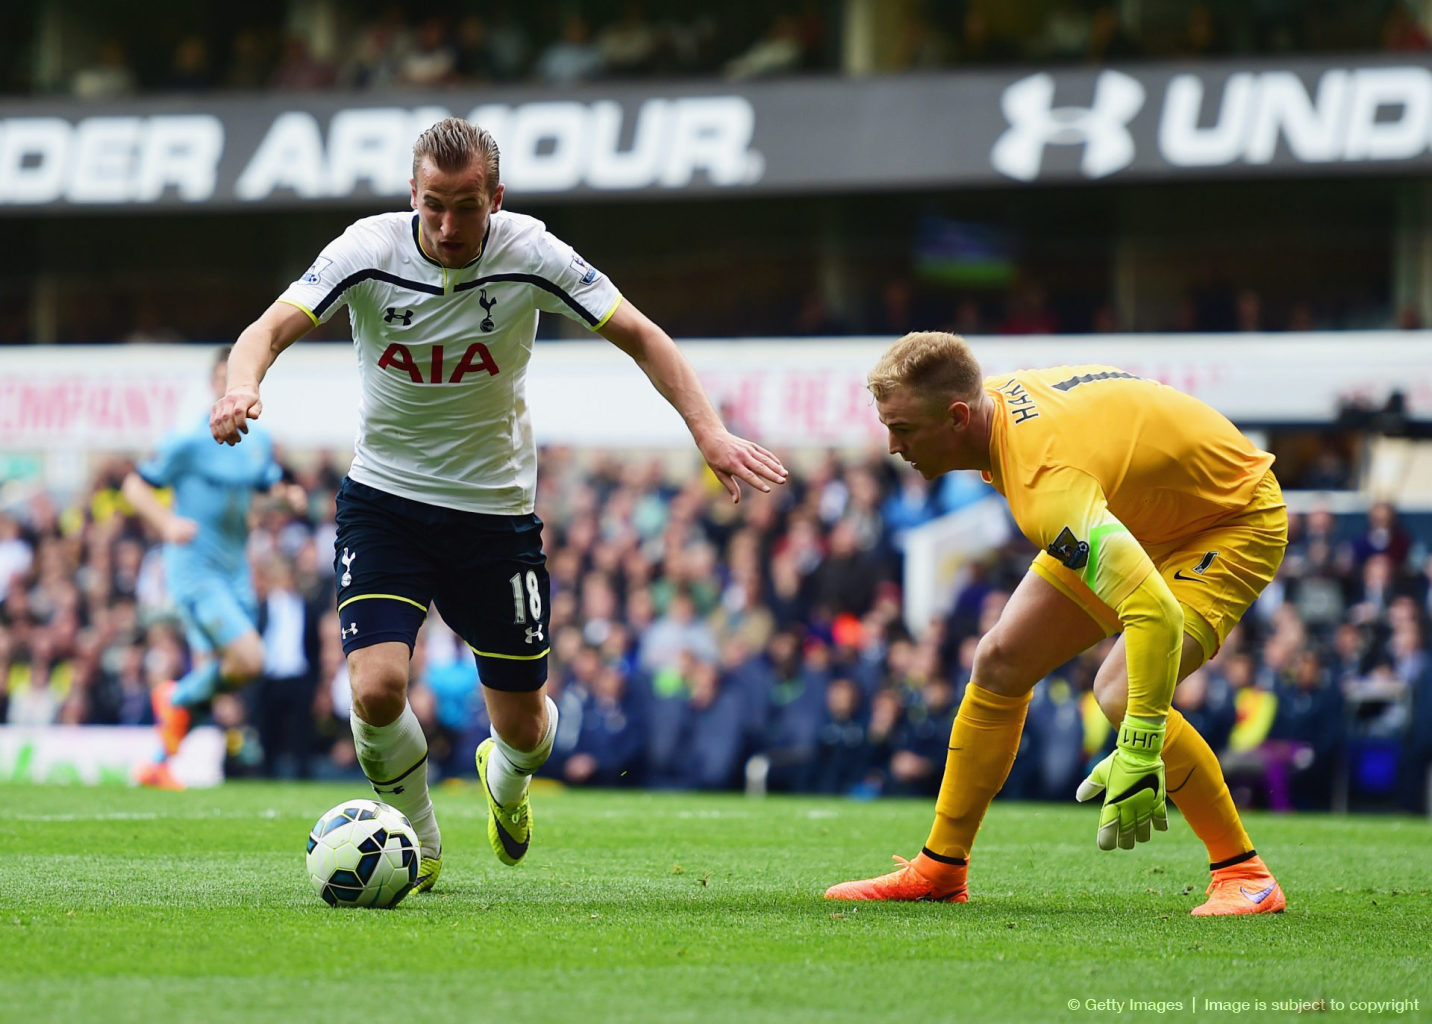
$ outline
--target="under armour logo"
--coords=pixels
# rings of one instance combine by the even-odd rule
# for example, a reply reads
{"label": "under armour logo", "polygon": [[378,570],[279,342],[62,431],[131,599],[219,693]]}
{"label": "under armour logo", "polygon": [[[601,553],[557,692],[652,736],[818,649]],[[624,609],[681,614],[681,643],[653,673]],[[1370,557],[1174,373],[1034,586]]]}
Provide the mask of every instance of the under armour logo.
{"label": "under armour logo", "polygon": [[1039,177],[1045,145],[1085,145],[1079,168],[1087,178],[1103,177],[1130,165],[1136,153],[1133,139],[1126,127],[1145,103],[1145,89],[1137,80],[1119,71],[1101,70],[1096,81],[1092,107],[1053,107],[1054,79],[1048,72],[1029,76],[1004,89],[1000,106],[1010,126],[997,140],[990,154],[991,164],[1003,174],[1026,182]]}
{"label": "under armour logo", "polygon": [[350,636],[356,636],[358,633],[358,627],[356,623],[353,623],[348,626],[341,629],[341,636],[344,640]]}
{"label": "under armour logo", "polygon": [[349,568],[351,564],[356,557],[356,553],[350,553],[349,549],[345,547],[340,559],[344,567],[344,572],[340,580],[340,585],[344,587],[351,585],[352,581],[352,576]]}
{"label": "under armour logo", "polygon": [[525,630],[526,637],[525,642],[530,645],[536,642],[544,642],[544,636],[541,624],[534,627],[530,627]]}
{"label": "under armour logo", "polygon": [[495,328],[495,323],[490,315],[492,308],[497,302],[496,298],[488,299],[485,289],[480,289],[479,302],[486,314],[484,318],[480,323],[480,328],[483,332],[488,333],[492,332]]}
{"label": "under armour logo", "polygon": [[410,309],[399,312],[395,307],[388,307],[384,319],[387,323],[392,323],[400,319],[403,326],[407,326],[411,324],[414,315],[414,311]]}

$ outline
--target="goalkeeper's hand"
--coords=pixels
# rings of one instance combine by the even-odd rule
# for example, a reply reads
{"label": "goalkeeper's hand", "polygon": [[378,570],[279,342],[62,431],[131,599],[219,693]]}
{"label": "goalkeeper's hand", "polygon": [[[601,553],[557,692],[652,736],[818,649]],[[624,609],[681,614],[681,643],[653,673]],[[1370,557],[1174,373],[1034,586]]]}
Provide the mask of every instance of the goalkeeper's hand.
{"label": "goalkeeper's hand", "polygon": [[1077,801],[1088,801],[1103,792],[1104,798],[1096,843],[1101,850],[1132,849],[1136,843],[1151,839],[1151,826],[1161,831],[1167,831],[1165,772],[1161,755],[1165,726],[1164,722],[1126,716],[1120,728],[1116,750],[1100,762],[1079,786],[1076,795]]}

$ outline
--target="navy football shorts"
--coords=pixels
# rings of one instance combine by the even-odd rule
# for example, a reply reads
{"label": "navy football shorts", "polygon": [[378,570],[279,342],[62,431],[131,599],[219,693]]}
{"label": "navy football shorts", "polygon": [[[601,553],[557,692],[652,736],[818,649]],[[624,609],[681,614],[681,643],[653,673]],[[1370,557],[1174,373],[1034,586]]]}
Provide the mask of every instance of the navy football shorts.
{"label": "navy football shorts", "polygon": [[444,620],[474,651],[482,684],[502,691],[537,691],[547,679],[549,580],[541,544],[541,520],[534,514],[506,516],[458,511],[393,495],[345,478],[337,495],[335,567],[338,582],[337,601],[344,654],[381,642],[402,641],[412,648],[431,601]]}

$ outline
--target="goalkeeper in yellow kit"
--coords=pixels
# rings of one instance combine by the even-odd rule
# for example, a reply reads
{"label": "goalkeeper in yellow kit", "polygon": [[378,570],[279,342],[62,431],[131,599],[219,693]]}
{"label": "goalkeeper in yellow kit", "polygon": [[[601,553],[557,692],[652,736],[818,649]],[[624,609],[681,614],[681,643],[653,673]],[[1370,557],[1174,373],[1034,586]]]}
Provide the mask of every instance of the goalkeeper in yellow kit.
{"label": "goalkeeper in yellow kit", "polygon": [[1258,449],[1217,411],[1170,387],[1106,366],[1063,366],[985,378],[966,343],[951,333],[908,334],[889,348],[868,378],[891,448],[929,480],[956,469],[976,469],[1007,498],[1015,522],[1040,551],[994,627],[979,642],[969,684],[954,724],[933,827],[921,853],[889,875],[831,886],[827,898],[966,902],[969,852],[985,812],[1012,767],[1033,685],[1053,670],[1110,634],[1123,633],[1095,678],[1094,692],[1106,716],[1119,727],[1116,748],[1078,788],[1078,800],[1103,799],[1096,841],[1101,850],[1128,849],[1166,827],[1165,797],[1172,797],[1208,851],[1212,876],[1207,901],[1192,911],[1199,916],[1278,912],[1286,898],[1242,827],[1216,757],[1201,736],[1169,705],[1175,684],[1210,658],[1277,570],[1287,542],[1287,515],[1269,454]]}

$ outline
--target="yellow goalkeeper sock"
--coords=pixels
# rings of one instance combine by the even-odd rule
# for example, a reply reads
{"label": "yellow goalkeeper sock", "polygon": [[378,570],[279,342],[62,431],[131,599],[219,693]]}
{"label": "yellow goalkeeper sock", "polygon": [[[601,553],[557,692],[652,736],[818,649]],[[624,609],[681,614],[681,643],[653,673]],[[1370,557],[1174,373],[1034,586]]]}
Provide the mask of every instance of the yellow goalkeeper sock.
{"label": "yellow goalkeeper sock", "polygon": [[1015,759],[1031,693],[1014,698],[996,694],[971,682],[966,690],[952,729],[946,766],[936,805],[936,817],[924,850],[932,855],[961,862],[966,860],[989,803],[1003,785]]}
{"label": "yellow goalkeeper sock", "polygon": [[1198,837],[1206,846],[1210,862],[1215,864],[1236,858],[1254,848],[1241,822],[1216,756],[1204,739],[1177,710],[1171,709],[1167,718],[1165,739],[1162,754],[1165,765],[1167,792]]}

